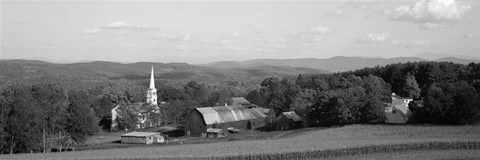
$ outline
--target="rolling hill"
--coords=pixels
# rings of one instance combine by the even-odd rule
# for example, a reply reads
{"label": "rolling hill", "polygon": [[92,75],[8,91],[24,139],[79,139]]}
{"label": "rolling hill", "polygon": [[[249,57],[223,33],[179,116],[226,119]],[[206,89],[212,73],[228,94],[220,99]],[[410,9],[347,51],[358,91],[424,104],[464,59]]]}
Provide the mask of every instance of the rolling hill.
{"label": "rolling hill", "polygon": [[226,81],[259,82],[267,77],[274,76],[294,76],[300,74],[312,74],[329,73],[326,71],[315,69],[295,67],[262,65],[246,68],[225,69],[190,65],[185,63],[158,63],[142,62],[126,64],[120,63],[100,61],[80,63],[62,64],[51,63],[42,61],[26,60],[0,60],[0,86],[7,84],[20,82],[21,83],[61,83],[72,84],[85,83],[86,85],[94,83],[100,83],[123,79],[129,81],[147,81],[150,73],[150,67],[154,66],[155,74],[157,80],[181,82],[186,82],[194,80],[200,82],[213,83]]}
{"label": "rolling hill", "polygon": [[[279,66],[302,67],[307,68],[320,69],[325,70],[331,72],[337,72],[354,70],[364,68],[366,67],[383,66],[388,64],[399,63],[426,61],[428,61],[424,59],[415,57],[400,57],[388,59],[384,58],[372,58],[350,57],[336,56],[338,57],[334,57],[326,59],[307,58],[295,59],[259,59],[244,61],[236,62],[238,61],[226,61],[214,62],[203,65],[204,66],[227,69],[232,68],[248,68],[256,66],[262,66],[264,65]],[[455,63],[467,64],[472,62],[476,63],[480,63],[480,60],[470,59],[464,59],[452,57],[448,57],[435,60],[436,61],[447,61]]]}

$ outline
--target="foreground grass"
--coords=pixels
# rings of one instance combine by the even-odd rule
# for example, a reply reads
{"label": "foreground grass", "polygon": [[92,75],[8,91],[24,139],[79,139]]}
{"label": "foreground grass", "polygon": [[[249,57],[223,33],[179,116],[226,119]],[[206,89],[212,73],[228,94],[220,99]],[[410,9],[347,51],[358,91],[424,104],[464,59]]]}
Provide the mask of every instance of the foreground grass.
{"label": "foreground grass", "polygon": [[[399,126],[377,125],[352,125],[344,127],[314,130],[296,134],[285,138],[269,140],[255,140],[183,145],[114,149],[86,151],[63,153],[31,154],[1,155],[0,159],[170,159],[177,158],[192,159],[203,158],[207,159],[224,158],[229,158],[236,159],[240,157],[262,158],[254,155],[266,155],[289,156],[295,153],[316,154],[331,154],[339,152],[347,152],[341,150],[349,150],[348,152],[359,152],[359,154],[366,154],[362,151],[356,151],[355,149],[368,147],[366,152],[376,153],[401,151],[414,147],[421,149],[429,146],[433,144],[440,146],[447,144],[459,145],[459,147],[443,148],[438,149],[468,149],[460,146],[464,143],[469,143],[475,146],[480,143],[480,126]],[[308,155],[311,157],[316,157],[341,156],[342,154],[337,155]],[[378,152],[370,151],[369,147],[378,148]],[[382,151],[381,148],[388,147],[393,150]],[[301,156],[297,158],[306,158]]]}
{"label": "foreground grass", "polygon": [[[393,160],[450,160],[480,160],[480,150],[463,150],[459,149],[457,150],[432,150],[414,151],[402,152],[382,153],[363,155],[359,155],[327,158],[323,160],[386,160],[384,159]],[[315,160],[313,159],[304,159],[307,160]]]}

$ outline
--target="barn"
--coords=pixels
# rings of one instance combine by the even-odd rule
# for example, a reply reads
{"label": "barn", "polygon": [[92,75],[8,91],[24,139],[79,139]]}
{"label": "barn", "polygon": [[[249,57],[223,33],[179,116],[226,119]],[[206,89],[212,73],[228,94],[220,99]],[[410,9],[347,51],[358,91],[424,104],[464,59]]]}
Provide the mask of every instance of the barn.
{"label": "barn", "polygon": [[186,137],[187,136],[199,136],[204,135],[209,128],[218,128],[226,130],[229,128],[233,128],[241,130],[251,129],[255,129],[261,127],[265,125],[265,120],[266,116],[260,108],[252,108],[248,109],[240,105],[231,106],[225,105],[227,106],[204,107],[200,108],[196,108],[189,113],[186,119],[184,127]]}
{"label": "barn", "polygon": [[132,132],[124,134],[121,137],[121,143],[129,143],[144,144],[161,143],[165,142],[165,140],[163,136],[159,133],[151,132]]}
{"label": "barn", "polygon": [[284,130],[300,128],[302,126],[302,122],[300,117],[293,111],[289,111],[291,112],[283,112],[276,118],[275,127],[276,125],[276,130]]}

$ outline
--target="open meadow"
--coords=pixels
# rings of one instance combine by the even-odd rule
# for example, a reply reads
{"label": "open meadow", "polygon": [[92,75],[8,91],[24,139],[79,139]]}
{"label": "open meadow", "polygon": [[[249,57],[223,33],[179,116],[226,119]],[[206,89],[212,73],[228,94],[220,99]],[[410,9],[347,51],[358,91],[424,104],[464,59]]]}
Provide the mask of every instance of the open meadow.
{"label": "open meadow", "polygon": [[[348,155],[360,155],[374,153],[378,154],[420,150],[449,150],[454,149],[465,150],[467,154],[480,152],[480,126],[417,126],[383,125],[348,125],[348,126],[333,128],[322,128],[293,133],[277,139],[247,140],[225,141],[213,143],[207,143],[176,145],[170,145],[154,147],[144,147],[80,151],[59,153],[33,154],[1,155],[0,159],[198,159],[202,158],[207,159],[255,159],[260,158],[264,159],[285,158],[301,158],[332,157]],[[475,155],[470,155],[471,157],[479,157]],[[419,154],[424,154],[424,152],[419,152]]]}

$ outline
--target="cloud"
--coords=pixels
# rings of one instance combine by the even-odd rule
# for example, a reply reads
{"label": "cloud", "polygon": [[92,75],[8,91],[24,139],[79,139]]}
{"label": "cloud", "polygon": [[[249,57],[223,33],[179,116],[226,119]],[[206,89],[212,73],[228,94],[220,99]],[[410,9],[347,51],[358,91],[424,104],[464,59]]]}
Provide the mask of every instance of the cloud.
{"label": "cloud", "polygon": [[231,34],[227,34],[223,36],[221,37],[223,38],[227,38],[225,39],[230,38],[238,38],[240,34],[239,33],[235,31],[236,32],[229,33]]}
{"label": "cloud", "polygon": [[81,33],[86,34],[97,34],[101,33],[101,29],[97,28],[94,28],[90,29],[86,29]]}
{"label": "cloud", "polygon": [[448,26],[444,24],[435,23],[427,22],[425,23],[423,23],[420,27],[420,29],[430,30],[435,29],[447,28]]}
{"label": "cloud", "polygon": [[115,21],[117,22],[112,22],[107,24],[106,26],[105,24],[105,28],[117,29],[120,28],[128,28],[132,26],[130,23],[127,23],[123,21]]}
{"label": "cloud", "polygon": [[427,46],[431,44],[431,42],[430,41],[420,40],[416,40],[418,41],[413,41],[413,44],[417,46]]}
{"label": "cloud", "polygon": [[312,34],[316,35],[325,34],[330,32],[330,29],[327,27],[321,26],[318,26],[310,28],[308,32],[306,32]]}
{"label": "cloud", "polygon": [[178,50],[183,51],[191,50],[189,49],[191,48],[186,45],[176,45],[176,47],[174,47]]}
{"label": "cloud", "polygon": [[117,21],[109,23],[102,27],[102,28],[107,29],[129,29],[146,30],[151,29],[153,28],[149,25],[145,24],[138,25],[134,25],[130,23],[123,21]]}
{"label": "cloud", "polygon": [[464,38],[475,38],[476,36],[474,34],[470,33],[466,34],[465,33]]}
{"label": "cloud", "polygon": [[368,33],[362,37],[358,42],[371,43],[379,43],[384,42],[390,39],[390,37],[391,37],[389,33]]}
{"label": "cloud", "polygon": [[182,34],[173,34],[161,32],[159,32],[151,36],[150,37],[150,38],[157,39],[159,39],[171,41],[186,41],[191,39],[191,35],[190,33]]}
{"label": "cloud", "polygon": [[313,42],[322,40],[324,35],[329,33],[331,32],[330,28],[323,26],[319,25],[319,26],[312,27],[306,30],[297,32],[292,32],[286,35],[289,40],[298,41],[309,42]]}
{"label": "cloud", "polygon": [[409,21],[420,22],[441,22],[457,20],[461,18],[468,13],[471,9],[470,5],[463,4],[455,0],[418,0],[415,4],[411,5],[401,6],[398,7],[394,10],[386,10],[385,13],[391,20]]}

